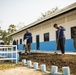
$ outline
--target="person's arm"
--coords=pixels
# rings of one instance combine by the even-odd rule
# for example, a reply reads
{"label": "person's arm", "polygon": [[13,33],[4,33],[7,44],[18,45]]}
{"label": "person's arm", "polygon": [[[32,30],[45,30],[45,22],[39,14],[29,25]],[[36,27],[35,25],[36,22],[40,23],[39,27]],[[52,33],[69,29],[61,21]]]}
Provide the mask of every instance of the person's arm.
{"label": "person's arm", "polygon": [[26,39],[26,34],[24,34],[23,41]]}
{"label": "person's arm", "polygon": [[64,27],[60,26],[59,29],[65,31],[66,29]]}

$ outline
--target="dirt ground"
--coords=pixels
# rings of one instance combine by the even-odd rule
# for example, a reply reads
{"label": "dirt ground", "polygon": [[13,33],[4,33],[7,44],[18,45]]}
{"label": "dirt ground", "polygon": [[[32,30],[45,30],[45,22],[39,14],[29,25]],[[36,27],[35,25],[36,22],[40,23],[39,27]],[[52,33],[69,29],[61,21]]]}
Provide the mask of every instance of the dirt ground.
{"label": "dirt ground", "polygon": [[37,70],[26,67],[15,67],[17,68],[12,68],[4,70],[0,70],[0,75],[44,75],[44,73],[40,71],[35,71]]}
{"label": "dirt ground", "polygon": [[[70,55],[72,54],[68,55],[67,54],[62,56],[61,54],[55,55],[57,54],[53,54],[39,53],[31,53],[33,54],[24,55],[20,55],[20,61],[22,61],[22,59],[31,60],[33,62],[38,62],[39,64],[39,68],[41,64],[46,64],[47,68],[47,71],[50,71],[51,70],[51,66],[54,65],[58,66],[58,71],[61,72],[62,72],[62,67],[67,66],[71,67],[70,68],[70,71],[71,75],[76,75],[76,55]],[[5,64],[3,63],[5,62],[1,63],[0,64],[0,75],[46,75],[41,71],[37,71],[34,69],[23,66],[21,62],[17,64],[18,65],[11,63],[10,65],[9,63]]]}
{"label": "dirt ground", "polygon": [[29,55],[20,55],[21,60],[24,59],[30,60],[34,62],[38,62],[40,67],[41,64],[46,64],[48,72],[49,71],[51,70],[51,66],[54,65],[58,66],[59,73],[60,72],[62,72],[62,67],[67,66],[71,67],[70,68],[71,75],[76,75],[76,55],[70,55],[72,54],[66,55],[68,54],[61,56],[63,55],[57,54],[59,55],[51,54],[46,54],[40,53],[42,54],[37,53],[33,53]]}
{"label": "dirt ground", "polygon": [[40,71],[41,70],[36,70],[32,68],[27,67],[22,64],[22,62],[18,62],[18,64],[13,63],[10,61],[0,61],[0,75],[32,75],[30,74],[35,75],[44,75],[44,72]]}

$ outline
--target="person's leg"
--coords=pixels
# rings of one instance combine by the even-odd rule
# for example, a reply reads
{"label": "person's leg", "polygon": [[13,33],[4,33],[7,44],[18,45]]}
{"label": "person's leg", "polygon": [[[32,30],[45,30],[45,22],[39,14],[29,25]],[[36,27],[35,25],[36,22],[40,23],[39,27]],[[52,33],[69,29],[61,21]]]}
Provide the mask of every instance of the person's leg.
{"label": "person's leg", "polygon": [[30,54],[30,45],[32,44],[28,43],[28,51]]}
{"label": "person's leg", "polygon": [[60,48],[63,55],[65,52],[65,39],[63,38],[59,40],[60,46]]}
{"label": "person's leg", "polygon": [[28,49],[27,50],[27,45],[28,44],[24,45],[25,51],[26,54]]}

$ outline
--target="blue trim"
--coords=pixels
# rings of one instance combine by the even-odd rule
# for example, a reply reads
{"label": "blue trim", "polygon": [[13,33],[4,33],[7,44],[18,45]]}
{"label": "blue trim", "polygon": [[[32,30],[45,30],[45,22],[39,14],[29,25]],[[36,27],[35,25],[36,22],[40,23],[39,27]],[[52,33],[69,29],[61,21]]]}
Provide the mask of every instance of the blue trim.
{"label": "blue trim", "polygon": [[31,50],[36,50],[36,43],[32,43],[31,46]]}
{"label": "blue trim", "polygon": [[[53,51],[57,50],[56,49],[56,41],[50,41],[48,42],[40,42],[40,50]],[[65,51],[73,52],[75,49],[73,45],[73,39],[67,39],[65,42]],[[32,43],[31,48],[32,50],[36,50],[36,43]]]}
{"label": "blue trim", "polygon": [[[51,41],[49,42],[40,42],[40,48],[38,49],[42,50],[53,51],[55,51],[56,43],[56,41]],[[31,46],[31,50],[36,50],[36,43],[32,43]]]}
{"label": "blue trim", "polygon": [[75,50],[73,43],[73,39],[67,39],[65,43],[65,49],[66,51],[70,51],[70,52]]}
{"label": "blue trim", "polygon": [[24,45],[22,44],[18,44],[17,49],[20,50],[24,50]]}
{"label": "blue trim", "polygon": [[48,42],[41,42],[40,45],[40,50],[44,50],[51,51],[55,51],[56,47],[55,49],[56,45],[56,42],[55,41],[52,41]]}
{"label": "blue trim", "polygon": [[[47,42],[40,42],[40,49],[39,47],[40,50],[51,51],[55,51],[56,49],[56,41],[49,41]],[[73,45],[73,39],[67,39],[65,42],[65,50],[71,52],[73,52],[75,49]],[[18,50],[24,50],[24,45],[23,44],[19,44],[18,46]],[[31,46],[31,50],[36,50],[36,43],[32,43]]]}
{"label": "blue trim", "polygon": [[[17,48],[19,49],[17,50],[24,50],[24,45],[22,44],[18,44]],[[31,45],[31,49],[34,50],[36,50],[36,43],[32,43]]]}

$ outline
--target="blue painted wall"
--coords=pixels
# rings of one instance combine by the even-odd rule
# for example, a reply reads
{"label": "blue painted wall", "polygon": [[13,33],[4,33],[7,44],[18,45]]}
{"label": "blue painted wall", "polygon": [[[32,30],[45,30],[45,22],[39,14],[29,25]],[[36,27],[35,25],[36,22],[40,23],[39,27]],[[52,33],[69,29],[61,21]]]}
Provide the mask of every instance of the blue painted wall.
{"label": "blue painted wall", "polygon": [[17,49],[20,50],[24,50],[24,45],[22,44],[18,44]]}
{"label": "blue painted wall", "polygon": [[36,50],[36,43],[32,43],[31,46],[31,50]]}
{"label": "blue painted wall", "polygon": [[65,49],[66,51],[70,51],[70,52],[75,50],[73,43],[73,39],[67,39],[65,43]]}
{"label": "blue painted wall", "polygon": [[[40,50],[55,51],[56,49],[56,41],[51,41],[47,42],[40,42]],[[73,39],[67,39],[65,42],[65,51],[73,52],[75,49],[73,45]],[[32,43],[31,46],[31,50],[36,50],[36,43]],[[18,45],[18,50],[24,50],[24,46],[21,44]]]}
{"label": "blue painted wall", "polygon": [[[51,41],[47,42],[40,42],[40,50],[55,51],[56,49],[56,41]],[[65,51],[73,52],[75,49],[73,45],[73,39],[67,39],[65,42]],[[36,50],[36,43],[32,43],[31,48],[32,50]]]}
{"label": "blue painted wall", "polygon": [[55,41],[52,41],[48,42],[41,42],[40,45],[40,50],[45,50],[50,51],[48,50],[52,51],[55,51],[56,50],[55,46],[56,48],[56,42]]}

